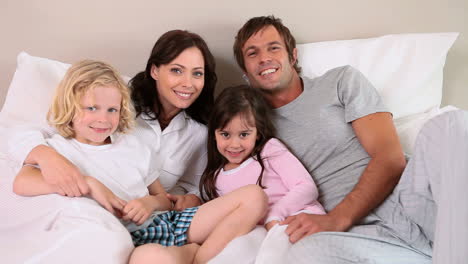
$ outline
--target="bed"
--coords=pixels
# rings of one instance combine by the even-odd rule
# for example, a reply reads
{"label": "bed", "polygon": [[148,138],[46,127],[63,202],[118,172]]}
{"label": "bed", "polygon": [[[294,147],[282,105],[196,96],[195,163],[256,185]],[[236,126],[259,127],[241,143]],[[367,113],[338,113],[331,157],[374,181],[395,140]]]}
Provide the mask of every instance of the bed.
{"label": "bed", "polygon": [[[344,65],[351,65],[364,73],[375,86],[392,112],[404,151],[410,155],[419,129],[429,119],[445,111],[457,109],[451,106],[441,108],[443,75],[443,70],[448,51],[458,37],[458,33],[442,33],[400,34],[388,35],[372,38],[298,44],[299,61],[303,71],[303,75],[311,77],[318,76],[332,68]],[[29,198],[17,196],[13,193],[11,188],[14,172],[18,167],[9,157],[6,151],[8,143],[4,139],[0,145],[0,212],[2,220],[0,227],[0,263],[125,263],[129,254],[133,248],[121,224],[109,213],[95,204],[87,206],[76,206],[72,198],[51,195]],[[11,127],[24,125],[41,127],[45,125],[45,115],[55,86],[70,64],[21,52],[17,57],[17,64],[15,74],[11,82],[3,109],[0,113],[0,135],[6,135]],[[281,263],[289,244],[283,230],[279,226],[268,233],[260,225],[250,233],[234,240],[211,263],[271,263],[271,258],[275,259],[275,263]]]}

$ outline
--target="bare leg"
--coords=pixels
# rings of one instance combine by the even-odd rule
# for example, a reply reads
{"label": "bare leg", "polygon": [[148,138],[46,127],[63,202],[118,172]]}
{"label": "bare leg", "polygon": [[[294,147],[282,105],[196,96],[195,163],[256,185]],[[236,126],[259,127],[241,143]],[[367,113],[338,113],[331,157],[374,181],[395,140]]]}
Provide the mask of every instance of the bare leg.
{"label": "bare leg", "polygon": [[133,252],[130,257],[129,264],[152,264],[156,263],[175,264],[191,264],[200,245],[193,243],[182,246],[175,246],[165,247],[161,245],[157,244],[147,244],[137,247]]}
{"label": "bare leg", "polygon": [[264,216],[266,212],[268,199],[263,190],[258,185],[247,185],[232,192],[224,196],[213,200],[201,206],[195,215],[188,231],[188,240],[202,245],[195,256],[194,263],[206,263],[220,252],[232,240],[237,237],[245,234],[252,230],[256,225]]}

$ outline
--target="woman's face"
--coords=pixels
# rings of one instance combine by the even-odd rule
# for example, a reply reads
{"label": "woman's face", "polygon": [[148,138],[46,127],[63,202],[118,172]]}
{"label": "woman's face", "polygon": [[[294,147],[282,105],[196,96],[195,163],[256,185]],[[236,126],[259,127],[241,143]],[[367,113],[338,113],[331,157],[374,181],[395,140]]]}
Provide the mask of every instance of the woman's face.
{"label": "woman's face", "polygon": [[204,86],[205,75],[204,60],[202,53],[197,47],[192,47],[186,49],[182,52],[174,60],[167,64],[161,65],[157,68],[154,64],[151,69],[151,76],[156,82],[159,98],[162,105],[164,114],[171,114],[176,115],[180,110],[188,108],[199,96]]}

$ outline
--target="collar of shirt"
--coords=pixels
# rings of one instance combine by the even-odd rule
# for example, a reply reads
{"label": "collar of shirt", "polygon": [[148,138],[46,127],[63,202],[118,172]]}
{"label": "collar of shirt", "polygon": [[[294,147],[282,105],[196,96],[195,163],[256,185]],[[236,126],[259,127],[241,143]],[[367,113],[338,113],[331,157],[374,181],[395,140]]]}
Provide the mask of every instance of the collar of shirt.
{"label": "collar of shirt", "polygon": [[185,111],[181,111],[174,117],[166,128],[161,132],[161,127],[158,120],[149,120],[148,116],[143,113],[142,116],[143,120],[145,120],[157,134],[162,135],[180,130],[184,128],[187,124],[187,120],[191,118],[186,114],[186,112]]}

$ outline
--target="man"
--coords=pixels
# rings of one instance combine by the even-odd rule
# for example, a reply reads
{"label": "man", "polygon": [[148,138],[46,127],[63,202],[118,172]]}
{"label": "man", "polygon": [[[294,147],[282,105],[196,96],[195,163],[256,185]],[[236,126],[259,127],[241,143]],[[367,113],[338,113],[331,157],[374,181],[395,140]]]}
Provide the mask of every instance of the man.
{"label": "man", "polygon": [[[247,77],[252,87],[260,89],[276,112],[275,122],[279,135],[308,169],[320,189],[320,200],[327,211],[328,215],[312,215],[303,213],[286,219],[282,224],[288,224],[286,232],[293,243],[289,256],[291,260],[318,263],[395,263],[402,259],[404,263],[431,263],[437,204],[434,184],[439,187],[442,161],[437,155],[442,156],[435,141],[422,143],[400,179],[406,163],[392,120],[392,116],[384,106],[377,92],[361,73],[348,66],[334,69],[315,79],[300,77],[300,69],[297,64],[297,51],[294,38],[280,20],[272,16],[251,18],[239,31],[234,45],[235,58]],[[468,113],[460,111],[441,116],[436,121],[440,123],[454,121],[460,139],[468,137]],[[463,186],[468,186],[468,168],[458,161],[454,175]],[[438,124],[433,125],[432,132],[428,127],[424,131],[431,137],[441,140],[452,137],[437,129]],[[465,160],[468,155],[468,147],[459,149]],[[297,254],[301,248],[306,247],[307,256]],[[455,254],[447,252],[441,255],[445,258]],[[463,223],[453,218],[449,218],[452,223]],[[442,144],[449,145],[459,141],[453,140]],[[445,259],[443,263],[454,263],[456,255],[452,262]],[[452,191],[457,185],[446,187]],[[468,234],[464,225],[462,234]],[[437,235],[444,230],[438,227]],[[468,212],[465,207],[465,220]],[[425,156],[421,153],[432,153]]]}

